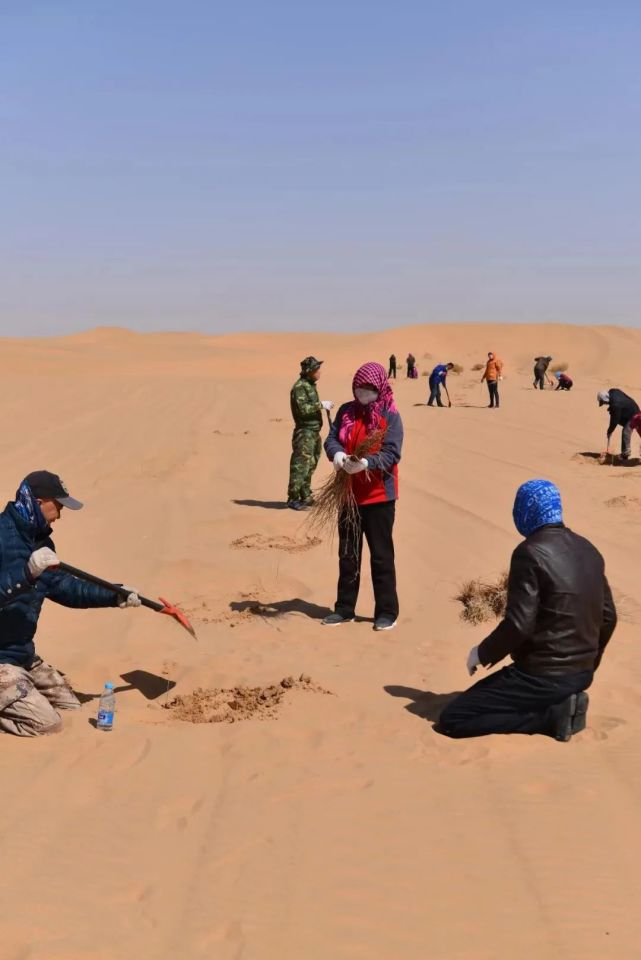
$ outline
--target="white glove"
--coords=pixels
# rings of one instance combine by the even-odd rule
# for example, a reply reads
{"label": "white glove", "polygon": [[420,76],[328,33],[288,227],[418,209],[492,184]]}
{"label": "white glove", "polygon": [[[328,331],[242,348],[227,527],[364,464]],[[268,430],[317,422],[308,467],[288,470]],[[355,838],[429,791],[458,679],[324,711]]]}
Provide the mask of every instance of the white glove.
{"label": "white glove", "polygon": [[321,403],[322,408],[327,411],[331,411],[332,410],[334,406],[334,402],[329,400],[322,400]]}
{"label": "white glove", "polygon": [[43,547],[31,553],[27,565],[30,577],[35,580],[44,572],[49,568],[58,566],[60,562],[54,551],[47,547]]}
{"label": "white glove", "polygon": [[499,381],[502,381],[503,380],[503,376],[499,376]]}
{"label": "white glove", "polygon": [[368,469],[369,465],[367,459],[363,458],[358,460],[352,460],[347,458],[343,464],[343,469],[350,475],[356,474]]}
{"label": "white glove", "polygon": [[333,462],[334,470],[338,472],[342,469],[347,458],[347,454],[343,451],[339,451],[334,455]]}
{"label": "white glove", "polygon": [[129,591],[127,598],[121,598],[118,603],[119,608],[124,609],[130,607],[138,607],[141,605],[141,601],[136,590],[128,586],[122,585],[123,589]]}
{"label": "white glove", "polygon": [[467,663],[467,667],[469,675],[472,676],[476,670],[481,664],[478,653],[478,646],[473,646],[468,654]]}

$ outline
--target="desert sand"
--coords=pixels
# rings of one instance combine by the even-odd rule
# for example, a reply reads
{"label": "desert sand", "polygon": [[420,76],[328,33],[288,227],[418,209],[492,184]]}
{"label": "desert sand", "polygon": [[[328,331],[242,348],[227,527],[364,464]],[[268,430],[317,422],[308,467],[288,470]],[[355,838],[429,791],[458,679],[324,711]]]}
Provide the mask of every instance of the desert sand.
{"label": "desert sand", "polygon": [[[602,451],[608,415],[595,404],[596,389],[615,385],[641,398],[641,331],[602,326],[419,326],[369,335],[140,335],[115,328],[55,339],[3,340],[1,480],[5,502],[28,471],[45,468],[59,472],[86,510],[63,515],[54,532],[61,559],[183,605],[198,632],[197,642],[168,618],[143,610],[76,611],[45,604],[37,637],[38,653],[67,673],[77,691],[94,698],[109,678],[119,687],[115,728],[107,735],[91,726],[98,702],[90,698],[55,737],[32,740],[2,737],[1,887],[2,960],[395,960],[417,956],[437,960],[632,960],[641,954],[641,807],[638,553],[641,530],[641,465],[603,466],[584,454]],[[519,539],[510,517],[515,488],[536,475],[559,483],[569,525],[593,540],[605,556],[621,619],[592,690],[588,729],[567,745],[534,736],[451,742],[431,729],[443,696],[468,686],[465,656],[490,628],[462,623],[454,596],[464,579],[498,577]],[[449,380],[453,409],[427,409],[427,379],[393,382],[406,429],[395,537],[402,616],[395,632],[374,634],[369,576],[364,577],[358,623],[331,631],[318,622],[333,603],[337,570],[335,541],[309,542],[306,515],[284,510],[291,434],[288,394],[301,358],[312,353],[325,360],[319,394],[338,403],[349,398],[352,371],[367,360],[403,359],[411,349],[422,372],[437,362],[458,361],[465,371]],[[236,723],[191,723],[165,710],[165,703],[200,688],[264,687],[303,674],[313,681],[288,687],[274,708]],[[532,358],[543,352],[569,362],[576,388],[568,394],[532,390]],[[487,393],[472,368],[491,348],[506,361],[501,410],[487,411]],[[318,485],[331,469],[323,458],[315,478]]]}

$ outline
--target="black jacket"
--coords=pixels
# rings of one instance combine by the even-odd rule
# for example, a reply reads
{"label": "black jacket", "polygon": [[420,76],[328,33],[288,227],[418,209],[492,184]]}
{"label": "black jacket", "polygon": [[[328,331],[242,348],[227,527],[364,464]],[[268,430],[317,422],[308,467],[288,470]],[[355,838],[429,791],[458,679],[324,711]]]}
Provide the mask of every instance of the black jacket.
{"label": "black jacket", "polygon": [[617,426],[625,426],[634,415],[640,412],[638,404],[634,400],[619,389],[613,388],[608,391],[610,400],[608,407],[608,411],[610,414],[610,421],[607,434],[609,437]]}
{"label": "black jacket", "polygon": [[518,668],[533,675],[558,676],[596,669],[617,622],[616,612],[610,588],[605,575],[603,558],[590,542],[562,525],[551,525],[540,528],[521,543],[513,553],[509,576],[507,606],[504,620],[479,646],[479,659],[483,665],[493,665],[509,654]]}
{"label": "black jacket", "polygon": [[553,357],[537,357],[535,359],[534,374],[542,377],[546,373],[550,363]]}

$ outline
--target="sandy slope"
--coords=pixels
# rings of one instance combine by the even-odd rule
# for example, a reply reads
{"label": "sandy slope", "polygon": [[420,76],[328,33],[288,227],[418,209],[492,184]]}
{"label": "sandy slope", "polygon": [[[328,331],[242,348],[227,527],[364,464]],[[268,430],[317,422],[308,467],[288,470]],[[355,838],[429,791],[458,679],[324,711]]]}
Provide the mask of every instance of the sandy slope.
{"label": "sandy slope", "polygon": [[[60,471],[74,494],[88,501],[84,513],[64,516],[55,535],[63,559],[182,602],[198,629],[198,644],[168,620],[145,611],[68,611],[49,604],[40,622],[39,651],[71,675],[77,690],[96,695],[104,681],[138,669],[153,676],[119,695],[116,730],[105,736],[89,725],[96,705],[90,701],[57,738],[31,741],[2,737],[2,960],[241,960],[428,957],[433,960],[639,957],[641,888],[639,654],[638,543],[641,526],[641,468],[602,467],[578,454],[602,449],[606,419],[593,400],[597,388],[614,384],[641,396],[641,332],[612,328],[459,326],[415,328],[370,336],[142,336],[102,329],[68,339],[3,342],[1,473],[7,499],[27,470],[44,467]],[[589,731],[567,746],[537,737],[448,742],[430,728],[439,697],[466,685],[465,656],[484,631],[461,624],[452,596],[464,578],[503,571],[517,539],[510,516],[514,487],[536,474],[556,480],[565,494],[567,521],[601,547],[623,618],[594,688]],[[412,349],[421,368],[453,358],[466,368],[452,383],[453,410],[425,409],[426,379],[395,383],[406,431],[396,538],[402,611],[397,631],[374,636],[369,621],[327,632],[317,622],[334,597],[336,562],[330,541],[306,551],[230,547],[236,538],[290,538],[294,546],[306,535],[301,515],[269,507],[285,495],[289,449],[288,390],[301,357],[312,352],[326,359],[321,395],[345,400],[357,364]],[[157,695],[168,678],[182,694],[201,686],[269,683],[305,671],[336,696],[293,691],[276,720],[198,726],[171,720]],[[571,361],[577,389],[568,395],[531,390],[531,358],[542,351]],[[471,366],[493,347],[507,361],[501,411],[490,412]],[[242,612],[254,600],[277,605],[277,617]],[[371,615],[371,590],[365,580],[360,613]]]}

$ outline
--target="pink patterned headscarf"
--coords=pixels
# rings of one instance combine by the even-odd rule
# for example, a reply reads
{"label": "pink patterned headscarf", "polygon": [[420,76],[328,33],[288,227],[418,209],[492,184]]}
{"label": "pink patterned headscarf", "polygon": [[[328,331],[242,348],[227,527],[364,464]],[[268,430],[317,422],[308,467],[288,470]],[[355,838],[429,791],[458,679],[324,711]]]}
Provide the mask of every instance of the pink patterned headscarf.
{"label": "pink patterned headscarf", "polygon": [[362,413],[367,433],[377,428],[381,416],[385,411],[398,412],[391,387],[384,367],[380,364],[375,362],[368,362],[360,367],[356,372],[352,382],[352,390],[355,398],[355,389],[370,385],[378,391],[378,399],[364,408],[356,399],[349,404],[344,414],[339,436],[339,440],[343,443],[349,434],[358,416]]}

